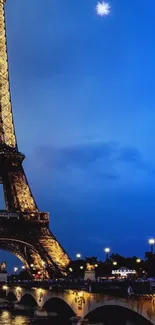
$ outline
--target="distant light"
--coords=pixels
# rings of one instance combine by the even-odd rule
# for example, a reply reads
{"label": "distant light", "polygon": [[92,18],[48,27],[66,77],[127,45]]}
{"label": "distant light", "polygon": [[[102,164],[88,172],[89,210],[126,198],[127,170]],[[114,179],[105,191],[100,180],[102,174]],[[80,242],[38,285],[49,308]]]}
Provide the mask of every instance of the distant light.
{"label": "distant light", "polygon": [[5,284],[2,288],[3,290],[7,290],[8,288]]}
{"label": "distant light", "polygon": [[69,268],[69,271],[72,272],[74,270],[71,268]]}
{"label": "distant light", "polygon": [[14,267],[14,272],[17,272],[18,271],[18,267]]}
{"label": "distant light", "polygon": [[76,256],[76,258],[81,258],[81,254],[79,253],[77,253]]}
{"label": "distant light", "polygon": [[139,263],[141,262],[141,259],[137,258],[139,259],[136,259],[136,262]]}
{"label": "distant light", "polygon": [[108,247],[104,249],[105,253],[109,253],[110,251],[110,247],[109,249]]}
{"label": "distant light", "polygon": [[25,270],[25,266],[22,266],[22,270]]}
{"label": "distant light", "polygon": [[114,261],[113,264],[115,267],[117,265],[117,261]]}
{"label": "distant light", "polygon": [[30,267],[34,267],[34,264],[30,264]]}
{"label": "distant light", "polygon": [[149,239],[149,244],[151,245],[155,244],[155,239]]}
{"label": "distant light", "polygon": [[110,3],[108,3],[104,1],[100,2],[98,2],[96,6],[96,11],[97,15],[102,16],[100,17],[106,16],[110,14],[110,10],[111,8],[109,4]]}
{"label": "distant light", "polygon": [[82,266],[80,266],[81,271],[84,267]]}
{"label": "distant light", "polygon": [[97,268],[98,266],[98,264],[93,265]]}

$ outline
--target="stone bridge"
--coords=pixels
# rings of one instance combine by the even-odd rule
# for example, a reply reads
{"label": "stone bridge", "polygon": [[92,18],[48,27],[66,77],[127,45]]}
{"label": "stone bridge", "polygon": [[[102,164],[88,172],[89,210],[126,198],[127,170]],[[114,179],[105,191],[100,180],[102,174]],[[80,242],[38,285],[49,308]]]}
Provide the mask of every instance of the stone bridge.
{"label": "stone bridge", "polygon": [[65,290],[61,292],[55,292],[52,288],[48,290],[41,288],[32,287],[31,289],[27,289],[21,286],[9,286],[5,288],[8,299],[11,297],[18,301],[19,303],[24,304],[29,300],[32,304],[32,300],[37,306],[46,308],[47,305],[54,300],[57,301],[56,306],[57,306],[59,301],[65,305],[70,311],[71,316],[77,315],[83,318],[88,318],[91,312],[100,308],[109,306],[110,307],[120,307],[127,310],[139,315],[141,319],[146,320],[146,324],[155,324],[155,295],[140,295],[126,296],[122,298],[115,296],[109,295],[102,293],[103,294],[90,293],[85,291],[71,290]]}

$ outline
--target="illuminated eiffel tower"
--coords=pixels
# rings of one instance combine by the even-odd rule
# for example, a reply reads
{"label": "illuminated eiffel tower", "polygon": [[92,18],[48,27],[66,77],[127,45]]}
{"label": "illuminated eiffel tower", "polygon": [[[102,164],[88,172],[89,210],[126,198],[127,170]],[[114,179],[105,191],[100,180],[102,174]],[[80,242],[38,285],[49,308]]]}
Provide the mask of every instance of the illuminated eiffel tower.
{"label": "illuminated eiffel tower", "polygon": [[8,63],[7,48],[5,16],[5,0],[0,0],[0,180],[3,185],[6,208],[6,210],[0,210],[0,248],[8,251],[16,255],[25,265],[28,270],[32,273],[46,274],[47,278],[51,275],[56,276],[64,274],[67,266],[70,262],[70,258],[50,231],[49,226],[49,213],[40,212],[34,198],[27,180],[22,164],[25,157],[18,149],[13,118],[10,92],[9,81]]}

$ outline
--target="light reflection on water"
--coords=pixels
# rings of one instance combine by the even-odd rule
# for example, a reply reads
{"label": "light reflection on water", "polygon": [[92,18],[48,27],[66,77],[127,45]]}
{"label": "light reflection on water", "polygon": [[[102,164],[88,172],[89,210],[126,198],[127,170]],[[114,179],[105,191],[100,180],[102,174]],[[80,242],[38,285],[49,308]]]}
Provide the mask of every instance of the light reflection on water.
{"label": "light reflection on water", "polygon": [[11,312],[7,311],[1,311],[0,314],[0,325],[68,325],[67,323],[65,324],[61,322],[56,322],[52,319],[35,319],[30,317],[26,315],[22,315],[12,314]]}

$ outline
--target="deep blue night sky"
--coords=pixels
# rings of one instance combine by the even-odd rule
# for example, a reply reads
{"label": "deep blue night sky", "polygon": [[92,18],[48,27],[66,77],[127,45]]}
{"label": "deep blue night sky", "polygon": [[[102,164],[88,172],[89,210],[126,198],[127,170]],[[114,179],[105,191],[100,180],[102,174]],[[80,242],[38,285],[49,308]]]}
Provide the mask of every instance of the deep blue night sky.
{"label": "deep blue night sky", "polygon": [[[103,18],[97,16],[94,10],[97,0],[7,0],[6,8],[11,87],[16,131],[20,150],[25,153],[27,158],[24,165],[31,187],[41,210],[51,212],[51,229],[72,257],[79,251],[84,255],[104,257],[103,248],[108,245],[115,252],[128,255],[144,256],[144,251],[148,249],[147,242],[149,237],[155,236],[155,153],[154,149],[155,129],[155,93],[154,89],[155,79],[155,22],[154,18],[155,6],[154,0],[147,1],[123,0],[111,0],[112,10],[110,16]],[[10,269],[19,262],[9,255],[1,251],[1,259],[7,259]]]}

